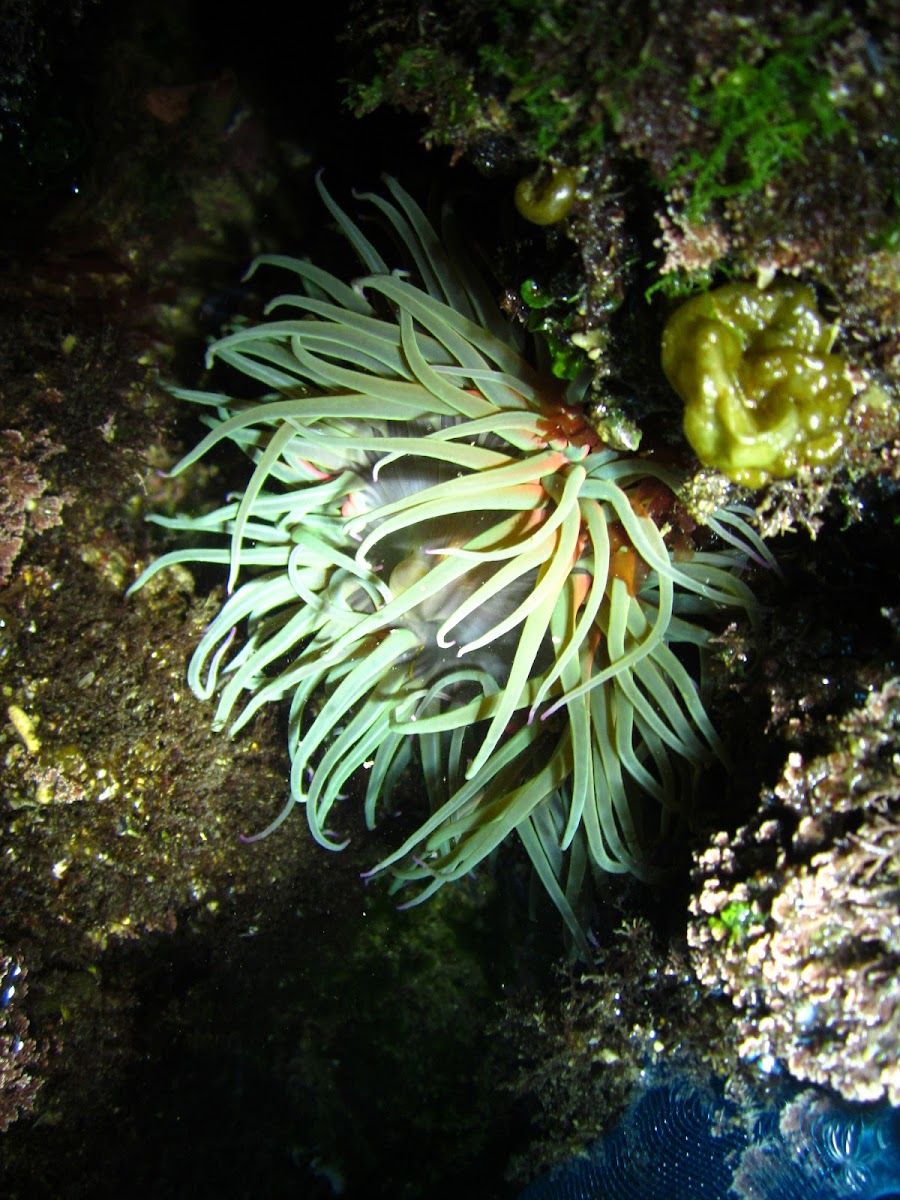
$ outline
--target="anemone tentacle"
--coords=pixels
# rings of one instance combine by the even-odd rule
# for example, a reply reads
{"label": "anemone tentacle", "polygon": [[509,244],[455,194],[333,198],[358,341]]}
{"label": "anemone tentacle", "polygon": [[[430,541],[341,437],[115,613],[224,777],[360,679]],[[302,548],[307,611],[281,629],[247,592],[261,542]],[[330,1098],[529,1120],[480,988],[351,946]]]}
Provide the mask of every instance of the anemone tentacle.
{"label": "anemone tentacle", "polygon": [[698,549],[678,527],[677,470],[606,447],[581,414],[582,380],[567,392],[528,360],[521,332],[493,306],[489,288],[465,257],[448,213],[440,235],[404,189],[388,179],[389,198],[365,194],[403,248],[406,270],[397,270],[318,181],[321,198],[361,261],[366,274],[349,284],[305,260],[266,254],[250,267],[288,273],[292,286],[269,304],[264,323],[231,331],[208,349],[208,362],[230,366],[265,389],[258,401],[233,400],[227,393],[178,390],[178,397],[203,407],[208,432],[172,471],[181,473],[226,440],[246,451],[254,466],[244,492],[201,518],[158,519],[160,524],[219,536],[226,545],[170,552],[145,569],[132,591],[169,564],[203,562],[228,566],[228,597],[194,651],[187,677],[197,695],[218,698],[214,724],[236,733],[263,704],[289,699],[288,742],[292,763],[290,797],[263,837],[302,803],[314,838],[331,850],[347,843],[328,828],[354,775],[368,770],[364,817],[371,827],[415,757],[424,777],[431,810],[402,845],[374,868],[420,888],[410,904],[468,873],[515,831],[575,938],[584,944],[575,904],[589,872],[629,872],[649,881],[665,876],[665,838],[690,815],[693,780],[709,759],[725,754],[682,653],[703,654],[718,613],[731,608],[753,616],[754,597],[741,576],[748,560],[771,562],[742,510],[721,510],[708,522],[719,544]]}

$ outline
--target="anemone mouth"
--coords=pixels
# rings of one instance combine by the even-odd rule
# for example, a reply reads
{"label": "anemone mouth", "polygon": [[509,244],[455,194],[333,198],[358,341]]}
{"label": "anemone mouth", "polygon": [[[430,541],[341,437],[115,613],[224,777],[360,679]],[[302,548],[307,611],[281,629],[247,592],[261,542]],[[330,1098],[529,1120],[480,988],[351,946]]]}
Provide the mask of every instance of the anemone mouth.
{"label": "anemone mouth", "polygon": [[420,281],[390,271],[380,253],[319,183],[323,200],[369,272],[351,286],[310,263],[271,255],[262,261],[286,271],[301,289],[270,306],[300,313],[229,334],[210,348],[209,358],[227,363],[266,389],[258,403],[234,402],[225,393],[179,392],[207,409],[209,433],[175,469],[184,470],[226,438],[241,446],[255,463],[244,493],[210,515],[159,522],[220,535],[227,545],[173,552],[148,567],[134,588],[169,563],[200,560],[229,567],[229,597],[195,649],[187,677],[197,696],[218,698],[214,725],[237,733],[263,704],[288,699],[291,796],[264,836],[302,802],[314,838],[331,850],[345,845],[328,828],[350,776],[367,771],[365,817],[371,826],[415,756],[424,778],[431,810],[414,833],[376,868],[420,888],[412,904],[472,870],[515,830],[574,937],[585,945],[574,908],[585,876],[596,870],[659,879],[660,846],[690,811],[693,778],[722,749],[681,653],[707,645],[707,623],[726,607],[753,614],[754,599],[741,578],[747,556],[768,557],[742,515],[725,510],[713,518],[724,548],[697,552],[684,537],[670,547],[660,528],[675,524],[677,476],[653,462],[607,449],[554,381],[540,377],[460,251],[451,225],[443,230],[452,254],[399,184],[387,181],[392,200],[368,196],[405,244]]}

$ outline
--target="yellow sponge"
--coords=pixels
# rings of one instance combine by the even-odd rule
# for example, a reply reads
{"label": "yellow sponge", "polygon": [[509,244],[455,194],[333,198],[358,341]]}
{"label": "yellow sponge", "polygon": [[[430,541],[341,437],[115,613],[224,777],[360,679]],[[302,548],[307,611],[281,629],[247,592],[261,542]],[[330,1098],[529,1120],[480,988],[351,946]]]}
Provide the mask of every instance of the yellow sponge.
{"label": "yellow sponge", "polygon": [[836,461],[844,445],[847,410],[854,393],[843,358],[831,352],[837,328],[825,322],[817,309],[813,287],[786,281],[764,289],[750,283],[734,283],[689,299],[669,317],[662,339],[662,367],[668,379],[685,403],[684,428],[686,437],[702,462],[744,486],[759,487],[770,479],[793,476],[801,466],[825,465]]}

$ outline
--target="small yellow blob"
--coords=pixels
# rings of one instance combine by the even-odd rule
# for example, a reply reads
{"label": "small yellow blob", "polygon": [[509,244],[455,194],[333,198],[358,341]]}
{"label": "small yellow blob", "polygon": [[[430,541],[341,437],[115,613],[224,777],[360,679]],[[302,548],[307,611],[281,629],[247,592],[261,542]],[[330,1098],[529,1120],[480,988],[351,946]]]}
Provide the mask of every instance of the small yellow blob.
{"label": "small yellow blob", "polygon": [[573,168],[562,166],[554,167],[544,164],[531,176],[521,178],[516,187],[514,197],[515,206],[522,217],[538,225],[547,225],[559,222],[567,215],[575,200],[578,174]]}
{"label": "small yellow blob", "polygon": [[19,706],[15,704],[9,704],[7,711],[8,717],[29,755],[35,755],[40,751],[41,742],[37,735],[34,720]]}
{"label": "small yellow blob", "polygon": [[688,300],[668,320],[662,338],[662,367],[669,381],[685,403],[684,428],[687,439],[702,462],[742,485],[758,488],[772,478],[792,477],[802,466],[828,465],[838,460],[846,437],[846,414],[854,393],[843,358],[831,352],[837,328],[827,323],[817,310],[814,290],[808,285],[785,281],[764,289],[749,283],[730,284]]}

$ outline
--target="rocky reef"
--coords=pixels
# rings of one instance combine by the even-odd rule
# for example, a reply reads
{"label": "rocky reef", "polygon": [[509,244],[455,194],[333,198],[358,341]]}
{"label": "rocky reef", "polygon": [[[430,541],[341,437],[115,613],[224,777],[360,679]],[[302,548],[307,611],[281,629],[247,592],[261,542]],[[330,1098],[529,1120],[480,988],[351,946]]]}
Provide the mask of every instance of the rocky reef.
{"label": "rocky reef", "polygon": [[[900,586],[900,225],[897,124],[900,24],[896,6],[750,2],[624,6],[607,2],[338,3],[324,12],[328,36],[314,38],[302,11],[191,3],[20,2],[4,8],[0,52],[3,189],[0,258],[0,683],[3,693],[0,891],[0,1171],[8,1198],[93,1193],[229,1195],[229,1189],[323,1197],[513,1196],[548,1167],[645,1118],[655,1093],[662,1115],[687,1111],[695,1145],[708,1145],[711,1121],[741,1115],[739,1149],[761,1145],[742,1118],[752,1094],[779,1155],[822,1104],[867,1162],[866,1124],[842,1104],[900,1104],[898,963]],[[320,166],[336,196],[395,175],[419,202],[449,197],[503,313],[545,345],[544,372],[585,385],[584,418],[610,447],[680,471],[690,537],[700,544],[715,510],[736,505],[767,547],[748,568],[762,607],[754,621],[722,613],[702,682],[729,761],[701,775],[666,885],[601,880],[586,907],[591,951],[573,964],[515,846],[415,913],[397,913],[388,891],[358,875],[421,822],[424,798],[410,781],[380,844],[349,817],[346,855],[317,854],[287,829],[251,847],[240,836],[262,828],[286,797],[285,714],[272,707],[232,741],[210,732],[208,711],[185,688],[186,662],[223,596],[209,571],[173,571],[128,603],[122,596],[144,566],[177,542],[147,514],[210,510],[241,478],[241,455],[224,453],[174,479],[166,474],[199,434],[170,387],[218,389],[202,365],[207,342],[259,319],[265,299],[242,273],[257,254],[309,255],[342,277],[353,268],[324,232],[313,182]],[[685,437],[685,405],[660,361],[665,325],[728,287],[763,302],[790,291],[820,337],[799,352],[825,364],[829,453],[782,453],[765,438],[756,475]],[[687,1058],[696,1065],[686,1092],[656,1073]],[[787,1101],[776,1094],[788,1072],[800,1083]]]}

